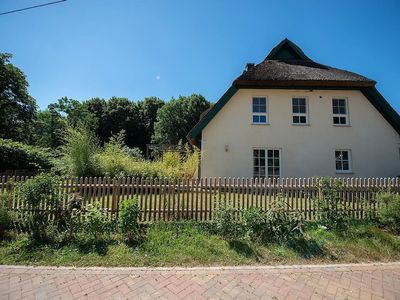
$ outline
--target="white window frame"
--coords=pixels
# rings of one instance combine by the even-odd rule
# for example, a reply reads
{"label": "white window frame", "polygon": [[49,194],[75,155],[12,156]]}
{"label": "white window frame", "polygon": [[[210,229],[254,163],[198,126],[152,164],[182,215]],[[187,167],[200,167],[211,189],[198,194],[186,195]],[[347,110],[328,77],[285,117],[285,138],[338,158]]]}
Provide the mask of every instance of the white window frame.
{"label": "white window frame", "polygon": [[[334,152],[334,156],[335,170],[337,174],[346,174],[353,173],[352,166],[352,153],[351,149],[335,149]],[[347,170],[338,170],[336,167],[336,153],[337,151],[346,152],[348,153],[348,163],[349,169]]]}
{"label": "white window frame", "polygon": [[[253,95],[251,99],[251,113],[252,111],[251,120],[251,124],[254,125],[268,125],[269,123],[269,101],[267,96],[261,95]],[[266,111],[265,113],[257,112],[253,112],[253,99],[255,98],[265,98],[266,104]],[[254,122],[253,119],[254,116],[265,116],[266,120],[265,122]]]}
{"label": "white window frame", "polygon": [[[349,107],[348,98],[346,97],[332,97],[331,105],[332,117],[332,122],[333,126],[350,126],[349,111]],[[344,100],[345,102],[345,104],[346,114],[334,114],[333,111],[333,100]],[[339,118],[343,117],[346,119],[346,123],[344,124],[335,124],[334,121],[334,117],[339,117]]]}
{"label": "white window frame", "polygon": [[[269,148],[261,147],[255,147],[253,148],[252,149],[252,167],[253,177],[255,177],[254,170],[255,165],[254,164],[254,150],[261,150],[265,151],[265,158],[264,156],[265,161],[264,172],[265,170],[264,176],[260,176],[257,178],[280,178],[282,174],[282,150],[279,148],[274,147],[276,148],[267,147]],[[273,151],[277,150],[279,154],[279,158],[278,156],[279,162],[279,175],[277,176],[270,176],[268,170],[268,158],[269,160],[268,154],[268,150],[273,150]],[[273,168],[275,167],[273,166],[272,166]]]}
{"label": "white window frame", "polygon": [[[292,96],[291,101],[292,120],[292,125],[297,126],[302,126],[309,125],[309,108],[308,97],[304,96]],[[293,113],[293,99],[305,99],[306,113]],[[306,122],[304,123],[297,123],[293,122],[293,117],[295,117],[296,116],[300,117],[304,116],[306,118]]]}
{"label": "white window frame", "polygon": [[[266,157],[267,153],[265,148],[261,148],[257,147],[252,149],[252,157],[253,169],[252,173],[254,178],[265,178],[267,173],[266,166]],[[264,158],[265,162],[264,165],[264,172],[263,176],[256,176],[255,172],[255,168],[256,166],[254,162],[255,162],[254,150],[255,151],[264,151]],[[258,165],[258,168],[263,167],[260,165]],[[258,172],[260,175],[260,170]]]}

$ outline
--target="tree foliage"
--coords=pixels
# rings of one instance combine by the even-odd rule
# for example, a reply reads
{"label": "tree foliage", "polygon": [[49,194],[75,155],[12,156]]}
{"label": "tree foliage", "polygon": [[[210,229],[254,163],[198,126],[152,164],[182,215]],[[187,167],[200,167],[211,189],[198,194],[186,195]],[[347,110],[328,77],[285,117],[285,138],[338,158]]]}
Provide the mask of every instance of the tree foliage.
{"label": "tree foliage", "polygon": [[0,171],[7,170],[18,170],[22,169],[29,170],[46,169],[50,169],[53,165],[53,160],[50,153],[48,149],[44,149],[9,140],[0,139]]}
{"label": "tree foliage", "polygon": [[28,94],[28,83],[24,74],[21,70],[9,62],[13,55],[5,53],[0,53],[0,138],[11,139],[18,141],[25,141],[30,137],[31,127],[36,115],[36,101]]}
{"label": "tree foliage", "polygon": [[100,145],[106,143],[113,135],[118,134],[121,130],[125,131],[124,143],[130,148],[140,148],[143,152],[146,148],[146,144],[150,143],[153,132],[158,110],[164,105],[164,101],[155,97],[150,97],[146,98],[142,101],[135,102],[125,98],[112,97],[108,100],[97,98],[92,98],[82,102],[64,97],[49,105],[47,109],[38,113],[38,118],[35,128],[35,140],[37,145],[55,148],[61,145],[62,138],[59,133],[63,131],[67,125],[75,128],[82,124],[99,138]]}
{"label": "tree foliage", "polygon": [[154,128],[154,133],[152,141],[159,144],[177,144],[181,141],[185,141],[188,133],[199,120],[202,113],[210,107],[210,103],[202,96],[197,94],[193,94],[187,97],[181,96],[177,99],[173,99],[167,103],[159,110]]}

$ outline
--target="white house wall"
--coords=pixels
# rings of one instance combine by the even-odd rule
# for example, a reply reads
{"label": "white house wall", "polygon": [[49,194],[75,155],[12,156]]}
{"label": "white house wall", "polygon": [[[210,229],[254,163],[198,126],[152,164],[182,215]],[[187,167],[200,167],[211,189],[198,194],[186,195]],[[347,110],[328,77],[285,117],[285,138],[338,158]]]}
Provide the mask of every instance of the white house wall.
{"label": "white house wall", "polygon": [[[357,91],[317,90],[313,91],[301,90],[240,89],[217,114],[202,131],[202,150],[201,177],[253,177],[253,148],[276,148],[281,149],[281,176],[288,177],[336,176],[377,177],[400,176],[400,136],[373,106],[361,92]],[[268,100],[269,125],[252,125],[252,96],[266,96]],[[292,125],[292,97],[305,96],[308,100],[309,125],[303,126]],[[350,126],[334,126],[332,122],[332,97],[347,98]],[[352,174],[336,174],[334,149],[350,149],[352,156]]]}

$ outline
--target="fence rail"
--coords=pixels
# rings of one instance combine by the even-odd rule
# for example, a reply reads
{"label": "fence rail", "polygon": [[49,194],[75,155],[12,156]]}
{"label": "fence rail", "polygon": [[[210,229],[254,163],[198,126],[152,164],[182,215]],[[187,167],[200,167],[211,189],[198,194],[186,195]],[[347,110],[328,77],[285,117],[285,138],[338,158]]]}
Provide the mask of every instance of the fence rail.
{"label": "fence rail", "polygon": [[[319,186],[320,178],[287,178],[275,179],[229,178],[172,179],[88,177],[80,178],[64,178],[60,180],[60,197],[62,197],[62,208],[66,208],[68,202],[72,195],[78,195],[82,197],[84,206],[95,202],[99,202],[103,211],[109,215],[117,215],[121,201],[137,196],[142,212],[142,222],[150,222],[158,220],[189,219],[201,221],[207,221],[212,220],[216,201],[223,199],[237,212],[237,217],[245,209],[254,206],[259,207],[263,210],[268,210],[278,197],[286,198],[287,211],[299,211],[308,220],[315,219],[315,203],[314,199],[322,195]],[[338,179],[341,183],[338,193],[344,203],[350,207],[350,212],[354,218],[364,218],[366,211],[375,211],[379,204],[374,200],[378,191],[390,189],[394,193],[400,193],[400,178],[330,178],[331,182]],[[18,176],[10,177],[2,176],[0,180],[0,193],[8,192],[8,206],[10,210],[30,210],[24,207],[20,198],[19,185],[31,177]],[[51,208],[42,207],[46,210]]]}

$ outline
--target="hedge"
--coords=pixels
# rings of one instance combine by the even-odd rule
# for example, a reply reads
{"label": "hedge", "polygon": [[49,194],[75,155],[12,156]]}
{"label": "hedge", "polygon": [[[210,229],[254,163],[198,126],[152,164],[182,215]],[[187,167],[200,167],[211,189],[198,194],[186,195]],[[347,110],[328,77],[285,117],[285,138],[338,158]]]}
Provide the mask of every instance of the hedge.
{"label": "hedge", "polygon": [[10,140],[0,139],[0,171],[11,170],[22,170],[20,169],[28,170],[45,169],[49,169],[53,166],[51,153],[49,149],[45,149],[32,146]]}

